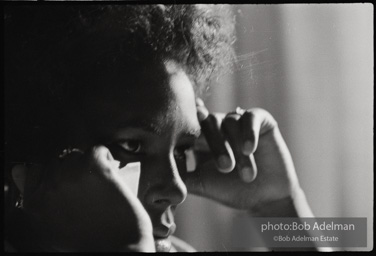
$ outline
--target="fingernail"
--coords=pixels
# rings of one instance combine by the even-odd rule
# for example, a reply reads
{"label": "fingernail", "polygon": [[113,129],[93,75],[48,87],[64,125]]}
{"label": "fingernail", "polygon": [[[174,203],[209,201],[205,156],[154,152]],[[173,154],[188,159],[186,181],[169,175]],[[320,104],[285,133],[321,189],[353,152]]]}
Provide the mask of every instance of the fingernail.
{"label": "fingernail", "polygon": [[253,145],[252,141],[248,140],[246,140],[243,145],[243,154],[248,155],[252,154],[253,152]]}
{"label": "fingernail", "polygon": [[232,165],[231,158],[229,156],[225,155],[221,155],[218,159],[218,163],[219,167],[223,172],[228,172],[232,170],[228,170],[231,166]]}
{"label": "fingernail", "polygon": [[251,167],[246,166],[241,169],[241,177],[243,181],[249,183],[253,181],[253,171]]}

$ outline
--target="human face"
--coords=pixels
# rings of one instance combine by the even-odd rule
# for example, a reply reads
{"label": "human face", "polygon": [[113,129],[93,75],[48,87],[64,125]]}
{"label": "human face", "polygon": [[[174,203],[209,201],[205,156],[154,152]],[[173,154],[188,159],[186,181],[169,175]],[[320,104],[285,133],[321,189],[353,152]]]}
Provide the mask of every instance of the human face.
{"label": "human face", "polygon": [[152,220],[154,237],[157,251],[169,251],[171,247],[168,237],[173,234],[176,228],[174,221],[174,213],[177,206],[185,200],[187,193],[187,189],[181,177],[186,167],[184,151],[193,146],[195,139],[199,136],[200,128],[196,113],[195,98],[193,87],[186,73],[173,61],[166,61],[158,64],[150,64],[146,66],[136,74],[123,73],[112,74],[103,78],[107,85],[106,89],[96,93],[87,98],[86,107],[90,127],[95,137],[102,143],[108,146],[115,159],[119,160],[122,166],[130,162],[141,161],[141,170],[138,197]]}

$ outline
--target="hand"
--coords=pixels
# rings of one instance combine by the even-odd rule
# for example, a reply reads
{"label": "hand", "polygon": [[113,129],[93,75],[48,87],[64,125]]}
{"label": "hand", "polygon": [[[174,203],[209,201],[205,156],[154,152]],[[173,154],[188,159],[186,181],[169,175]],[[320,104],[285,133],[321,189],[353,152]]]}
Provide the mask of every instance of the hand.
{"label": "hand", "polygon": [[[209,115],[202,101],[198,100],[197,110],[203,133],[198,142],[196,150],[197,164],[196,171],[184,175],[189,192],[213,199],[233,208],[257,211],[265,205],[291,197],[294,192],[300,188],[289,151],[282,137],[275,119],[266,111],[262,109],[250,109],[242,113],[216,114]],[[210,148],[211,154],[208,154]]]}
{"label": "hand", "polygon": [[[119,162],[113,159],[109,150],[103,146],[96,146],[84,154],[78,151],[74,151],[60,160],[54,161],[43,169],[36,167],[29,169],[24,192],[24,211],[28,215],[40,238],[41,246],[53,251],[136,251],[146,252],[155,251],[152,233],[152,226],[150,218],[140,202],[132,193],[118,174],[119,168]],[[40,183],[35,190],[35,183],[34,176],[42,170],[44,175]]]}

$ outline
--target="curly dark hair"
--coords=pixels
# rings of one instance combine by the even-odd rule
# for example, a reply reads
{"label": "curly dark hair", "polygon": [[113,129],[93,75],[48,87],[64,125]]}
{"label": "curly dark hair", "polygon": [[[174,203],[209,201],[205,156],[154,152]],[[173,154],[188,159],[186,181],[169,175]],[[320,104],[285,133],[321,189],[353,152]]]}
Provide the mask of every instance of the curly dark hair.
{"label": "curly dark hair", "polygon": [[228,6],[218,5],[153,5],[95,4],[85,5],[69,4],[47,5],[13,5],[5,6],[5,88],[6,152],[12,155],[22,156],[22,149],[26,152],[35,151],[27,145],[42,144],[36,134],[41,133],[46,137],[46,130],[52,130],[58,126],[63,118],[59,104],[72,104],[72,86],[77,93],[77,85],[90,87],[78,90],[90,90],[91,83],[77,83],[86,77],[95,74],[94,70],[115,69],[122,65],[131,66],[135,63],[139,63],[172,59],[178,62],[186,71],[195,86],[195,90],[199,93],[217,71],[225,67],[230,68],[234,56],[232,46],[234,39],[234,19]]}
{"label": "curly dark hair", "polygon": [[[55,68],[59,62],[67,65],[64,69],[69,69],[73,63],[82,68],[82,63],[77,64],[83,55],[87,62],[89,55],[97,59],[99,55],[106,55],[107,59],[113,61],[125,57],[132,60],[173,59],[183,65],[197,86],[202,86],[218,68],[229,67],[233,56],[232,45],[234,41],[234,19],[231,15],[228,7],[221,5],[65,5],[49,5],[45,6],[8,7],[8,29],[5,36],[15,43],[20,42],[23,49],[17,48],[24,63],[25,55],[31,54],[34,64],[47,63],[43,73],[52,72],[46,68]],[[87,53],[88,45],[91,51]],[[42,68],[37,64],[36,68]]]}

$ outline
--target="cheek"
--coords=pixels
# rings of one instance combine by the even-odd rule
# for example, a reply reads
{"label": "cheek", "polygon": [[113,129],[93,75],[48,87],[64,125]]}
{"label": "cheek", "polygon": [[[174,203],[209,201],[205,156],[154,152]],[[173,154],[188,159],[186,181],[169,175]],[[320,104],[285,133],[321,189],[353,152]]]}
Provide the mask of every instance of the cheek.
{"label": "cheek", "polygon": [[181,158],[176,158],[175,161],[180,177],[184,177],[186,172],[187,172],[187,167],[186,160],[185,158],[179,159]]}

